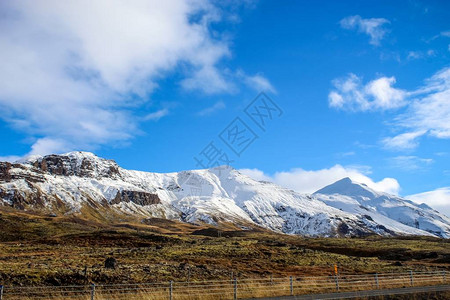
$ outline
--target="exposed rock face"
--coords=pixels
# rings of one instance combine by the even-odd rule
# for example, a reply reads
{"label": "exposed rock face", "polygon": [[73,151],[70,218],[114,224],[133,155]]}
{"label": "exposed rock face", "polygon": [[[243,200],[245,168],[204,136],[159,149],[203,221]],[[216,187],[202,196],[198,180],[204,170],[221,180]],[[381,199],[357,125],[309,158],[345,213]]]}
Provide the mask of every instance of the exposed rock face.
{"label": "exposed rock face", "polygon": [[0,188],[0,199],[6,200],[9,203],[11,207],[19,209],[25,209],[29,207],[37,208],[44,207],[47,200],[48,199],[38,191],[31,193],[20,192],[15,190],[6,191]]}
{"label": "exposed rock face", "polygon": [[157,194],[153,194],[145,192],[135,191],[130,191],[124,190],[117,193],[116,197],[112,200],[111,204],[116,204],[122,202],[132,202],[134,203],[142,206],[161,203],[161,202]]}
{"label": "exposed rock face", "polygon": [[[70,208],[71,198],[81,197],[90,203],[91,197],[90,192],[79,188],[79,182],[85,180],[82,178],[92,178],[92,180],[116,180],[121,178],[120,167],[113,161],[97,157],[91,153],[83,152],[72,152],[65,155],[50,155],[33,159],[23,163],[18,163],[0,162],[0,204],[7,205],[19,209],[39,209],[46,208],[51,209],[64,206],[64,202],[68,202]],[[113,199],[105,197],[101,199],[97,199],[102,205],[117,204],[121,202],[132,203],[142,206],[161,203],[159,197],[155,194],[142,191],[128,190],[120,190]],[[74,185],[61,188],[51,186],[55,177],[69,177],[78,178]],[[15,183],[13,187],[9,187],[7,183]]]}
{"label": "exposed rock face", "polygon": [[77,156],[73,155],[69,156],[61,155],[49,155],[35,161],[32,165],[36,168],[54,175],[69,176],[90,177],[97,178],[106,177],[115,178],[120,177],[119,167],[114,161],[110,160],[100,159],[96,157],[92,157],[83,153]]}
{"label": "exposed rock face", "polygon": [[[27,183],[38,182],[44,182],[44,177],[39,175],[43,173],[38,170],[33,170],[36,171],[31,173],[27,172],[27,168],[23,165],[19,164],[12,164],[8,162],[0,162],[0,182],[9,182],[13,180],[21,179],[25,179]],[[24,172],[12,172],[13,169],[22,171]]]}
{"label": "exposed rock face", "polygon": [[11,167],[11,163],[7,162],[0,162],[0,181],[4,181],[8,182],[11,181],[11,175],[9,171],[10,171]]}

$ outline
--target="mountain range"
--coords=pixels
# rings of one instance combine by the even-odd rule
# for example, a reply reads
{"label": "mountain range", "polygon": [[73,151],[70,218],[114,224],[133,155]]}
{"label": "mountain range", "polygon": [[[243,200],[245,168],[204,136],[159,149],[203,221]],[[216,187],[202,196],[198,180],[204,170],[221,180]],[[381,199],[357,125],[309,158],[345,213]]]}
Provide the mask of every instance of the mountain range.
{"label": "mountain range", "polygon": [[55,216],[93,214],[100,218],[120,220],[121,216],[132,216],[139,219],[161,218],[196,224],[205,223],[217,226],[228,221],[243,229],[258,227],[282,233],[310,236],[362,236],[375,234],[384,236],[417,235],[450,238],[450,218],[424,204],[420,205],[397,196],[375,191],[363,184],[355,182],[349,178],[342,179],[312,194],[302,194],[265,181],[257,181],[228,166],[207,169],[169,173],[154,173],[128,170],[120,167],[114,161],[101,158],[90,152],[72,152],[60,155],[35,156],[15,163],[0,162],[0,205],[26,211],[35,211]]}

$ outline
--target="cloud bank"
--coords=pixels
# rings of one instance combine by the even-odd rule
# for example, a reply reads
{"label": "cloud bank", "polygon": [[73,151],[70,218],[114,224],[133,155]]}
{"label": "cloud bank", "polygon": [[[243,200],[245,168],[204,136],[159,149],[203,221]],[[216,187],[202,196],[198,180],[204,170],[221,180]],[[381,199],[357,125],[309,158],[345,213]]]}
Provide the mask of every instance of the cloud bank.
{"label": "cloud bank", "polygon": [[450,217],[450,187],[443,187],[445,188],[440,188],[432,191],[411,195],[404,197],[411,200],[417,203],[425,203]]}
{"label": "cloud bank", "polygon": [[126,141],[139,131],[139,121],[150,119],[155,120],[167,115],[167,111],[153,113],[138,110],[158,86],[158,81],[178,71],[182,77],[180,85],[188,90],[198,90],[208,93],[226,92],[232,85],[233,78],[227,77],[218,65],[224,59],[230,57],[229,40],[211,29],[211,24],[222,20],[224,5],[220,8],[205,0],[143,1],[104,0],[94,1],[81,0],[73,1],[45,0],[40,1],[0,1],[0,61],[0,107],[3,119],[16,130],[27,133],[35,141],[29,154],[44,154],[75,149],[91,149],[95,146]]}
{"label": "cloud bank", "polygon": [[405,105],[406,92],[402,90],[393,87],[396,81],[394,77],[381,77],[372,81],[371,81],[364,85],[359,77],[354,74],[349,74],[347,78],[336,79],[332,82],[335,89],[329,93],[329,105],[334,108],[345,110],[359,111],[378,110],[389,110],[398,108]]}
{"label": "cloud bank", "polygon": [[364,183],[375,190],[393,194],[398,194],[400,190],[400,186],[397,180],[393,178],[385,178],[379,181],[375,181],[367,176],[367,170],[355,167],[346,167],[339,165],[332,166],[334,167],[317,170],[306,170],[298,168],[290,170],[290,171],[278,172],[272,175],[265,174],[263,171],[256,169],[241,169],[240,172],[256,180],[271,181],[281,186],[289,188],[301,193],[313,193],[320,189],[341,179],[347,177],[349,177],[357,182]]}
{"label": "cloud bank", "polygon": [[[398,195],[400,190],[400,186],[397,180],[393,178],[385,178],[379,181],[375,181],[368,176],[370,172],[367,172],[367,168],[350,167],[346,167],[339,165],[332,166],[334,167],[317,170],[306,170],[298,168],[282,172],[277,172],[271,176],[258,169],[241,169],[240,172],[256,180],[273,182],[283,187],[289,188],[301,193],[313,193],[322,188],[343,178],[348,177],[357,182],[363,183],[374,190],[388,193]],[[403,198],[411,200],[419,204],[425,203],[450,217],[450,187],[444,187],[432,191],[406,196]],[[433,162],[428,159],[422,159],[412,156],[398,157],[399,163],[404,163],[413,161],[428,164]]]}
{"label": "cloud bank", "polygon": [[358,76],[351,74],[344,78],[336,79],[332,82],[334,88],[328,95],[329,106],[336,109],[356,112],[361,111],[395,111],[404,107],[402,112],[397,114],[392,123],[397,131],[402,132],[392,137],[386,137],[381,141],[386,148],[397,150],[410,150],[416,148],[419,144],[419,139],[425,135],[441,139],[450,139],[450,68],[444,68],[425,80],[423,85],[413,90],[405,90],[394,87],[396,77],[381,77],[364,84]]}

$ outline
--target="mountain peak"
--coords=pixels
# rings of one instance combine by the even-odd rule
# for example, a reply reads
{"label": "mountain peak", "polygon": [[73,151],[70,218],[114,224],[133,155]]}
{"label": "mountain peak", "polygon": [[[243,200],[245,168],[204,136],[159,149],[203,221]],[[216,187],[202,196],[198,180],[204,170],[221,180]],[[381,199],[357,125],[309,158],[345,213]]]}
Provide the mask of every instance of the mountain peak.
{"label": "mountain peak", "polygon": [[359,183],[348,177],[339,180],[334,183],[327,186],[315,192],[314,194],[323,194],[327,195],[336,194],[346,195],[356,197],[360,197],[364,199],[372,199],[378,197],[381,193],[377,192],[370,188],[364,183]]}
{"label": "mountain peak", "polygon": [[343,178],[335,182],[336,183],[340,183],[345,184],[343,183],[351,184],[356,182],[354,181],[349,177],[344,177],[346,178]]}
{"label": "mountain peak", "polygon": [[81,160],[82,160],[86,158],[93,160],[106,160],[102,158],[91,152],[81,151],[72,151],[70,152],[57,154],[37,155],[30,155],[18,160],[17,163],[27,163],[32,164],[36,162],[37,161],[42,161],[44,158],[49,157],[68,157],[72,159]]}
{"label": "mountain peak", "polygon": [[446,238],[450,236],[450,219],[424,205],[418,205],[410,201],[397,196],[375,191],[364,184],[356,182],[349,178],[344,178],[313,193],[317,198],[331,206],[353,214],[358,214],[364,217],[369,216],[371,220],[391,226],[390,228],[397,228],[404,225],[426,231],[436,236],[440,236]]}
{"label": "mountain peak", "polygon": [[95,154],[91,152],[83,151],[70,151],[72,152],[63,153],[65,154],[60,154],[60,156],[65,156],[81,158],[89,158],[100,159],[100,157]]}
{"label": "mountain peak", "polygon": [[[450,220],[431,210],[426,210],[398,197],[376,192],[365,185],[346,177],[316,192],[314,197],[299,194],[271,183],[256,181],[229,166],[219,166],[207,169],[164,174],[132,171],[120,168],[113,160],[107,160],[89,152],[76,151],[63,154],[40,156],[26,161],[27,166],[9,165],[0,165],[0,205],[7,205],[18,208],[51,209],[56,208],[68,212],[81,212],[81,207],[87,205],[96,208],[100,206],[118,213],[133,214],[138,216],[166,218],[195,223],[204,222],[215,225],[220,221],[234,222],[247,225],[252,224],[279,232],[314,236],[355,235],[375,233],[384,235],[407,234],[432,235],[446,237],[450,236]],[[348,228],[343,231],[338,231],[343,227]]]}
{"label": "mountain peak", "polygon": [[102,158],[90,152],[76,151],[63,154],[52,154],[44,156],[40,156],[27,159],[26,163],[30,164],[37,168],[55,175],[61,175],[70,176],[74,175],[82,177],[114,177],[119,175],[119,167],[115,161]]}

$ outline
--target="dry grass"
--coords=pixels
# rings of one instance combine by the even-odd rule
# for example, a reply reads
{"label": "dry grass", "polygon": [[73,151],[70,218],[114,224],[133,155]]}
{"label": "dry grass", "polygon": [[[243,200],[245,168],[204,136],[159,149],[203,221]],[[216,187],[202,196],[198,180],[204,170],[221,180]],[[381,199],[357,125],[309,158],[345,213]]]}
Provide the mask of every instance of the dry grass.
{"label": "dry grass", "polygon": [[[417,286],[424,286],[448,284],[450,280],[441,273],[416,273],[412,283],[409,273],[369,275],[350,275],[334,277],[330,276],[312,277],[275,278],[253,279],[244,279],[236,281],[237,295],[240,299],[274,296],[283,296],[292,294],[296,295],[331,292],[336,292],[338,287],[340,292],[349,291],[367,290]],[[149,299],[169,299],[169,290],[172,290],[172,299],[200,300],[217,299],[233,299],[235,281],[206,281],[204,282],[173,282],[171,288],[169,283],[114,285],[100,285],[95,288],[95,299],[99,300],[108,299]],[[90,299],[91,289],[87,286],[71,286],[73,287],[19,288],[9,288],[4,291],[8,299],[52,299],[57,300],[70,298],[83,299]]]}
{"label": "dry grass", "polygon": [[[119,223],[107,220],[117,220],[118,216],[103,215],[101,220],[95,218],[65,217],[51,217],[0,208],[0,284],[7,286],[51,286],[74,285],[87,286],[91,283],[102,284],[130,284],[138,282],[149,282],[226,280],[230,283],[225,290],[216,291],[211,287],[211,299],[230,299],[231,277],[238,277],[242,296],[251,297],[271,295],[275,293],[289,294],[288,276],[299,278],[303,276],[327,276],[333,274],[334,265],[338,263],[342,278],[350,274],[388,273],[392,272],[450,270],[450,244],[448,240],[425,238],[390,238],[370,237],[358,239],[322,238],[304,238],[296,236],[279,235],[256,228],[250,231],[243,231],[230,224],[221,224],[220,231],[205,225],[199,226],[158,219],[142,221],[124,216]],[[299,292],[311,292],[328,290],[313,281],[303,288],[304,279],[294,280],[294,289]],[[281,284],[259,286],[255,280],[267,280],[271,275],[275,278],[284,278]],[[104,260],[109,257],[117,258],[117,265],[115,269],[104,268]],[[185,292],[176,295],[179,299],[194,296]],[[138,294],[135,299],[154,299],[148,295]],[[250,278],[253,286],[244,286],[245,280]],[[167,297],[168,291],[166,285],[160,294]],[[125,299],[133,299],[133,294],[127,294]],[[109,295],[103,299],[120,299]],[[346,288],[344,281],[341,289]],[[370,284],[375,284],[371,277]],[[352,283],[352,288],[359,288]]]}

